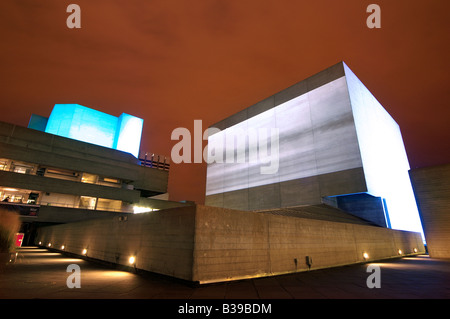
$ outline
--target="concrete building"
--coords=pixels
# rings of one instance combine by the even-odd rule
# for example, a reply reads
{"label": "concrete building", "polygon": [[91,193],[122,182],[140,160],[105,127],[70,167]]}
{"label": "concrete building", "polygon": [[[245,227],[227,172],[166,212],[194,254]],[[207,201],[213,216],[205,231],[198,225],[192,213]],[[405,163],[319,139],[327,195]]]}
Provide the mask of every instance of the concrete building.
{"label": "concrete building", "polygon": [[427,243],[427,248],[431,257],[436,258],[450,258],[450,249],[449,245],[450,241],[450,164],[419,168],[410,170],[410,175],[417,201]]}
{"label": "concrete building", "polygon": [[205,205],[243,210],[255,211],[306,205],[326,204],[346,211],[383,227],[420,232],[422,228],[408,173],[409,165],[399,126],[383,107],[348,67],[345,63],[341,62],[253,105],[213,125],[210,129],[208,144],[208,161]]}
{"label": "concrete building", "polygon": [[[408,174],[409,167],[398,126],[343,62],[332,67],[220,122],[209,132],[206,206],[178,207],[119,218],[111,217],[39,228],[35,243],[94,260],[129,266],[201,284],[283,274],[425,253],[413,194]],[[412,220],[417,232],[392,229],[386,226],[401,228],[404,220]],[[407,215],[401,217],[396,205],[399,199]]]}
{"label": "concrete building", "polygon": [[[36,226],[58,223],[64,223],[113,215],[146,211],[186,205],[187,204],[152,198],[167,192],[169,165],[164,159],[158,161],[151,157],[141,160],[127,152],[45,132],[38,130],[0,122],[0,204],[2,208],[13,209],[20,213],[24,231],[31,236]],[[25,238],[24,243],[31,239]],[[93,125],[99,125],[95,121]]]}

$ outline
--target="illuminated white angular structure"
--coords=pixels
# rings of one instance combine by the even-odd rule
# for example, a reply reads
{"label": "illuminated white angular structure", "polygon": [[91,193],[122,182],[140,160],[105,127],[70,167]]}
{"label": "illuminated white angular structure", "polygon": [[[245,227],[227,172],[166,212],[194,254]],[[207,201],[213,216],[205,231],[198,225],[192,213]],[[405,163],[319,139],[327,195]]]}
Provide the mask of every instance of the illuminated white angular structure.
{"label": "illuminated white angular structure", "polygon": [[44,132],[69,138],[126,152],[138,157],[143,126],[143,120],[137,117],[123,113],[118,117],[108,114],[77,104],[55,104],[49,119],[34,115],[33,114],[28,127],[44,131]]}
{"label": "illuminated white angular structure", "polygon": [[[341,62],[262,101],[214,125],[208,140],[208,150],[210,158],[207,170],[206,205],[245,210],[259,210],[325,203],[345,210],[378,225],[397,229],[423,232],[408,173],[409,165],[399,126],[376,99],[347,66]],[[262,173],[270,167],[272,172]],[[230,154],[235,154],[234,160]]]}

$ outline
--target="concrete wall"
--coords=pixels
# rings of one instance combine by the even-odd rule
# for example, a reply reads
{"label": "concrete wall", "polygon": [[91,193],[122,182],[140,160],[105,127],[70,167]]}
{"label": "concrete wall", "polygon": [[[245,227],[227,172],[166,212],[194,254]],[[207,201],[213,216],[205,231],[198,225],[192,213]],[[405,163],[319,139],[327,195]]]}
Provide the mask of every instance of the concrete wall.
{"label": "concrete wall", "polygon": [[313,176],[287,181],[226,192],[214,194],[206,196],[205,205],[242,210],[257,210],[304,205],[312,205],[321,203],[323,197],[342,193],[357,193],[366,189],[364,178],[364,173],[362,168],[355,168],[348,170]]}
{"label": "concrete wall", "polygon": [[450,164],[435,166],[410,170],[410,175],[423,225],[428,250],[431,257],[436,258],[450,258]]}
{"label": "concrete wall", "polygon": [[137,189],[150,190],[159,193],[166,193],[168,183],[168,171],[161,170],[140,166],[139,161],[130,154],[123,152],[50,134],[0,121],[0,153],[2,157],[22,161],[39,164],[46,166],[90,173],[113,178],[117,178],[129,182]]}
{"label": "concrete wall", "polygon": [[[323,196],[329,196],[367,191],[358,142],[347,85],[342,64],[331,68],[328,73],[320,73],[322,86],[308,86],[311,78],[298,85],[296,90],[289,88],[285,92],[274,95],[272,108],[266,103],[264,109],[257,104],[217,124],[222,131],[209,135],[208,146],[215,160],[207,166],[206,198],[205,205],[241,209],[262,209],[320,203]],[[274,151],[272,142],[269,138],[267,143],[272,152],[270,159],[274,159],[273,152],[277,154],[278,169],[274,172],[269,174],[262,174],[260,169],[269,165],[262,162],[252,163],[250,153],[256,142],[250,139],[256,132],[261,139],[260,131],[270,132],[273,128],[279,131],[279,149]],[[237,159],[233,162],[228,161],[229,139],[234,135],[240,138],[248,134],[248,140],[243,143],[247,157],[245,163],[239,163]],[[216,154],[223,152],[223,162],[218,161]],[[279,100],[279,96],[291,97],[290,100]],[[239,151],[239,146],[235,145],[235,151]]]}
{"label": "concrete wall", "polygon": [[38,217],[20,216],[21,222],[26,223],[36,222],[41,223],[69,223],[88,220],[103,218],[108,217],[114,217],[130,215],[127,213],[122,213],[110,211],[95,210],[74,208],[51,206],[40,206],[39,208]]}
{"label": "concrete wall", "polygon": [[272,108],[295,98],[319,87],[325,84],[342,77],[345,75],[344,67],[342,62],[340,62],[326,69],[275,94],[270,96],[255,104],[212,125],[212,127],[215,127],[221,130],[225,129],[241,122],[249,118],[260,114]]}
{"label": "concrete wall", "polygon": [[279,274],[308,270],[305,261],[305,256],[310,256],[313,262],[311,269],[315,269],[363,262],[363,252],[370,254],[370,260],[397,257],[399,248],[405,254],[412,254],[414,248],[423,253],[424,248],[419,234],[392,230],[384,228],[346,223],[325,221],[203,206],[192,207],[177,208],[145,214],[131,215],[125,220],[115,217],[40,228],[35,242],[47,247],[49,241],[54,249],[58,249],[65,244],[65,251],[80,255],[84,248],[88,249],[87,257],[125,265],[130,255],[136,256],[136,267],[141,269],[195,282],[205,283]]}
{"label": "concrete wall", "polygon": [[421,253],[425,251],[420,234],[378,227],[274,215],[252,212],[246,212],[202,206],[197,206],[196,229],[193,280],[203,282],[223,281],[260,276],[274,275],[307,270],[306,256],[310,256],[313,262],[311,269],[315,269],[364,262],[363,253],[369,253],[369,260],[397,257],[399,248],[405,254],[414,254],[414,247]]}
{"label": "concrete wall", "polygon": [[118,188],[80,182],[26,174],[14,173],[15,172],[0,171],[0,177],[1,185],[16,188],[20,188],[46,192],[51,193],[55,193],[70,194],[80,196],[88,196],[120,200],[127,202],[136,203],[140,200],[140,192],[136,190],[131,190],[123,188]]}
{"label": "concrete wall", "polygon": [[136,256],[136,267],[142,269],[187,280],[192,280],[192,266],[193,262],[195,206],[141,214],[131,214],[126,217],[112,217],[39,228],[35,241],[36,245],[40,241],[42,246],[47,246],[50,242],[53,248],[59,250],[63,244],[66,252],[78,255],[82,254],[83,249],[87,249],[87,257],[117,264],[128,265],[129,256]]}
{"label": "concrete wall", "polygon": [[385,227],[389,226],[386,221],[383,199],[379,197],[375,197],[365,193],[360,194],[355,194],[340,196],[335,196],[336,202],[336,207],[337,207],[349,213],[357,216],[366,220],[370,221],[379,226]]}

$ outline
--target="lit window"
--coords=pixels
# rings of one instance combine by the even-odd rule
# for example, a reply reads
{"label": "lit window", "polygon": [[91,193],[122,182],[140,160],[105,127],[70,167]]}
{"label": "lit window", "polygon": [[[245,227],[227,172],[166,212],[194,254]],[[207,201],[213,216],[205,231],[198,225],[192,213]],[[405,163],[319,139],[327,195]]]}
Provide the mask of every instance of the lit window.
{"label": "lit window", "polygon": [[134,214],[144,213],[149,212],[157,211],[160,209],[151,208],[147,207],[133,206],[133,210]]}
{"label": "lit window", "polygon": [[97,183],[98,179],[98,176],[93,174],[85,173],[83,173],[82,180],[80,180],[84,183],[89,183],[93,184]]}
{"label": "lit window", "polygon": [[97,200],[95,197],[81,196],[80,197],[80,201],[79,208],[91,209],[95,209],[96,201]]}
{"label": "lit window", "polygon": [[110,178],[105,178],[107,177],[103,178],[103,181],[110,183],[118,183],[120,182],[116,179]]}

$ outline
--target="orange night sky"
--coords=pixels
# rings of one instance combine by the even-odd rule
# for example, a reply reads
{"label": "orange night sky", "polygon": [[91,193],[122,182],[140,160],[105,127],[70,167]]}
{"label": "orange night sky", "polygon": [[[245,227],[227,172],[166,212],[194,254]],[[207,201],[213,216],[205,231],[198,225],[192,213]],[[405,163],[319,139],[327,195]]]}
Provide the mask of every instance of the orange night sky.
{"label": "orange night sky", "polygon": [[[136,0],[132,1],[102,0],[91,1],[85,0],[4,0],[0,2],[1,69],[1,121],[27,126],[31,113],[48,116],[55,103],[76,103],[117,116],[124,112],[144,119],[144,129],[140,151],[168,155],[177,141],[171,141],[171,132],[178,127],[186,127],[192,131],[195,118],[203,121],[203,129],[340,61],[345,62],[400,125],[411,168],[450,163],[449,99],[450,2],[442,0],[422,1],[302,0]],[[172,164],[169,181],[170,199],[204,201],[206,164]],[[369,29],[366,25],[366,8],[373,2],[381,7],[381,29]],[[67,7],[72,2],[81,7],[81,29],[69,29],[66,25]]]}

